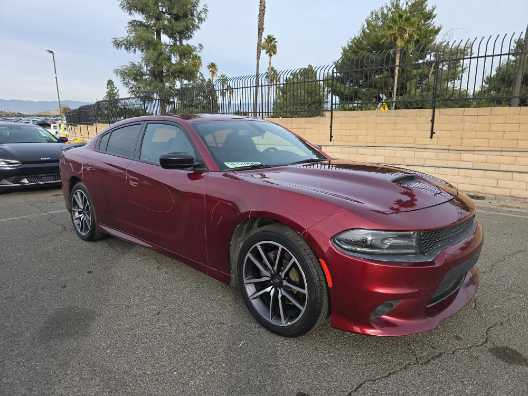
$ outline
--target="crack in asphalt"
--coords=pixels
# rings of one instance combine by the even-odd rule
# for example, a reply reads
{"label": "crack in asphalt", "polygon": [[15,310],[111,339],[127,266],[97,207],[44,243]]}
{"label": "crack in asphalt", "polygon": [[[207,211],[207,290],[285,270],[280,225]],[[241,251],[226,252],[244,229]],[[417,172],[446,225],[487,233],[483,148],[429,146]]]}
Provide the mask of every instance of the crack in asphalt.
{"label": "crack in asphalt", "polygon": [[454,355],[460,352],[464,352],[484,346],[489,343],[491,331],[494,329],[504,325],[504,321],[498,321],[486,328],[483,340],[477,343],[468,345],[463,347],[459,347],[452,350],[439,352],[426,359],[421,361],[414,351],[410,351],[414,356],[414,360],[409,362],[398,368],[390,371],[383,375],[373,378],[368,378],[359,383],[353,390],[347,394],[350,395],[357,392],[367,384],[373,384],[377,382],[391,377],[412,367],[420,366],[424,366],[446,355]]}
{"label": "crack in asphalt", "polygon": [[508,260],[513,258],[518,255],[522,253],[526,253],[528,250],[526,249],[522,249],[506,255],[504,256],[500,259],[490,264],[487,269],[483,269],[479,272],[482,274],[486,274],[490,273],[495,270],[495,269],[499,263],[500,264],[507,261]]}
{"label": "crack in asphalt", "polygon": [[478,296],[475,296],[473,300],[472,308],[478,313],[480,314],[481,313],[478,303]]}

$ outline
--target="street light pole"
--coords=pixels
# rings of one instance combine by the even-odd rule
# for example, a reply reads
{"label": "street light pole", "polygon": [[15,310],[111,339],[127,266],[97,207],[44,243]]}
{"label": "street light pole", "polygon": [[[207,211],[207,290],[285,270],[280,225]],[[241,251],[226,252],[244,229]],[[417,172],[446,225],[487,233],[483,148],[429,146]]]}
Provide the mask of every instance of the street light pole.
{"label": "street light pole", "polygon": [[54,76],[55,78],[57,95],[59,108],[59,115],[62,115],[62,110],[60,96],[58,82],[56,66],[55,58],[53,50],[47,49],[46,51],[52,55],[53,64],[54,70]]}

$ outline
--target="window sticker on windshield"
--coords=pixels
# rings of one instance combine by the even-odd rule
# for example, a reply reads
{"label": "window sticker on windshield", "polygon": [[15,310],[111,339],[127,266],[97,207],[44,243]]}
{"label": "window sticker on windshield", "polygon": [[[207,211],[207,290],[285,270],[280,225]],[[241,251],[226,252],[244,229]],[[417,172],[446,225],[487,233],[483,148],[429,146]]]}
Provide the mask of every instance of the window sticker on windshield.
{"label": "window sticker on windshield", "polygon": [[261,165],[261,163],[259,162],[225,162],[225,165],[229,168],[233,168],[246,167],[250,166]]}

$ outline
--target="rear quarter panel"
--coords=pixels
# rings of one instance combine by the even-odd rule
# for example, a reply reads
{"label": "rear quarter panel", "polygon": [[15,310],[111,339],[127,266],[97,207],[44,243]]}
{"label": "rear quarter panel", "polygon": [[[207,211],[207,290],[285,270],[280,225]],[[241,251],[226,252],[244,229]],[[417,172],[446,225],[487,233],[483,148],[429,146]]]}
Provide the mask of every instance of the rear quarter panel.
{"label": "rear quarter panel", "polygon": [[59,161],[59,166],[62,185],[62,189],[67,209],[70,210],[70,192],[73,184],[76,179],[82,180],[82,163],[77,152],[84,148],[71,148],[63,151]]}
{"label": "rear quarter panel", "polygon": [[69,198],[71,189],[78,179],[87,186],[97,211],[98,215],[98,220],[102,220],[103,211],[98,207],[104,200],[104,190],[101,186],[101,176],[97,171],[102,162],[100,158],[103,154],[96,152],[93,148],[93,141],[85,146],[74,148],[64,151],[60,161],[60,169],[63,193],[66,201],[67,208],[70,209],[70,205]]}

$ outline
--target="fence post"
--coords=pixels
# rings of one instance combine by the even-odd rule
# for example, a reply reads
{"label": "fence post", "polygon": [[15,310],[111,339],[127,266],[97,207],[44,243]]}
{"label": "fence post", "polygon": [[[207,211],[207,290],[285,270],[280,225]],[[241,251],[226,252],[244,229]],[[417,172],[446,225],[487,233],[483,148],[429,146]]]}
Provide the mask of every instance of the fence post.
{"label": "fence post", "polygon": [[97,110],[98,102],[96,102],[94,106],[94,112],[95,124],[95,128],[96,136],[98,133],[98,114]]}
{"label": "fence post", "polygon": [[434,68],[433,88],[432,93],[432,113],[431,120],[430,139],[432,139],[435,133],[436,108],[437,100],[437,86],[438,82],[439,62],[440,62],[438,54],[435,54]]}
{"label": "fence post", "polygon": [[513,96],[511,102],[511,106],[520,106],[520,93],[525,66],[526,59],[528,54],[528,26],[525,33],[523,49],[519,59],[519,67],[516,76],[513,89]]}
{"label": "fence post", "polygon": [[[329,141],[332,142],[333,138],[333,125],[334,105],[334,95],[331,90],[330,93],[330,129],[329,133],[330,133],[329,137]],[[336,69],[332,68],[331,87],[334,88],[334,74],[335,70]]]}

